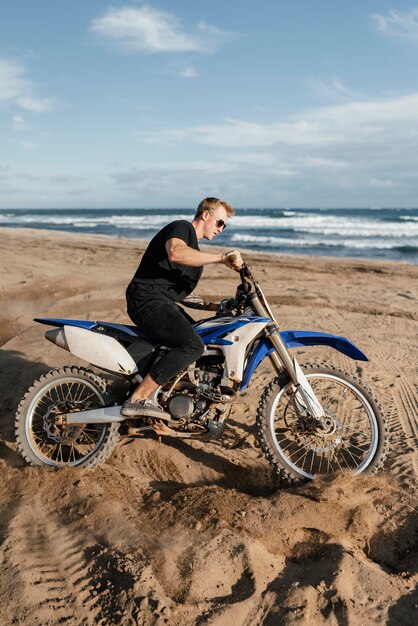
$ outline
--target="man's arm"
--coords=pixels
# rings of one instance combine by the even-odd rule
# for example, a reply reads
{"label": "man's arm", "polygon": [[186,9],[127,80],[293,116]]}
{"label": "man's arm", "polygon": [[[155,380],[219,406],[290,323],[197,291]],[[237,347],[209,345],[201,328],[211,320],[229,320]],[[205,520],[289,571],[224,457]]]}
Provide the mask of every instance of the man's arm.
{"label": "man's arm", "polygon": [[170,238],[166,243],[166,248],[169,261],[175,263],[188,266],[197,267],[210,264],[219,263],[223,263],[223,253],[218,253],[216,254],[203,252],[190,247],[182,240],[178,238]]}
{"label": "man's arm", "polygon": [[187,296],[179,303],[189,308],[202,310],[213,311],[217,311],[219,305],[213,302],[203,299],[199,296],[193,293]]}
{"label": "man's arm", "polygon": [[196,250],[190,247],[181,239],[173,237],[166,242],[166,248],[169,261],[171,262],[193,267],[198,267],[211,264],[221,263],[232,269],[239,270],[243,263],[239,251],[235,250],[224,253],[212,253]]}

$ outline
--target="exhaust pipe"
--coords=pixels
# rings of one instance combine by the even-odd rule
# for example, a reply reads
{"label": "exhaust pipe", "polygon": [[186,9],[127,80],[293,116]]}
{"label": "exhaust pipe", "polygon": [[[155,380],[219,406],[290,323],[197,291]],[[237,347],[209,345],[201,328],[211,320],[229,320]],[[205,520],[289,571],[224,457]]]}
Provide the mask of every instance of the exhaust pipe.
{"label": "exhaust pipe", "polygon": [[[124,416],[120,413],[122,406],[120,405],[113,405],[115,406],[97,408],[84,411],[77,411],[61,415],[64,425],[98,424],[101,424],[117,422],[131,421],[142,417],[139,415],[133,418]],[[171,422],[170,416],[165,417],[164,414],[159,418],[169,423]],[[175,420],[173,423],[178,424]]]}
{"label": "exhaust pipe", "polygon": [[105,407],[93,409],[85,411],[74,412],[66,414],[65,421],[64,419],[66,425],[86,424],[100,424],[125,421],[127,419],[120,414],[121,406],[112,406],[110,407]]}

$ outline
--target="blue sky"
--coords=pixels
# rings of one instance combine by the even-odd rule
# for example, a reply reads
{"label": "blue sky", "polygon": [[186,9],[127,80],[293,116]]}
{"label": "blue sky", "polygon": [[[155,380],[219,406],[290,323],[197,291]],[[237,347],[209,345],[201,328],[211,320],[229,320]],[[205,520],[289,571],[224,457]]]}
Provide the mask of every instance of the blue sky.
{"label": "blue sky", "polygon": [[74,0],[13,0],[0,6],[0,208],[137,207],[193,207],[207,194],[222,197],[238,207],[383,207],[418,206],[418,3],[353,0],[349,3],[330,1],[239,0],[200,2],[193,0],[124,1]]}

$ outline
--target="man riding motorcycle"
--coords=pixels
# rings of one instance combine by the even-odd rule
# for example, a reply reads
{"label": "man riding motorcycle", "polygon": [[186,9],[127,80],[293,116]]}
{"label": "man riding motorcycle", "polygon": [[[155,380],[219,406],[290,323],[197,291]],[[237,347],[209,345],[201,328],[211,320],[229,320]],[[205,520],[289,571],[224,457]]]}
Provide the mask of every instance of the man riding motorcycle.
{"label": "man riding motorcycle", "polygon": [[151,397],[155,390],[201,356],[204,349],[204,344],[191,325],[193,321],[176,303],[180,302],[193,308],[215,310],[215,305],[190,295],[196,287],[205,265],[221,263],[237,272],[244,265],[239,251],[233,250],[226,253],[212,253],[200,251],[198,243],[201,239],[211,240],[223,230],[235,212],[228,202],[210,196],[201,201],[191,222],[184,220],[174,221],[160,230],[150,242],[126,291],[128,316],[148,337],[171,349],[154,364],[149,373],[122,406],[121,414],[127,417],[147,416],[160,418],[165,412]]}

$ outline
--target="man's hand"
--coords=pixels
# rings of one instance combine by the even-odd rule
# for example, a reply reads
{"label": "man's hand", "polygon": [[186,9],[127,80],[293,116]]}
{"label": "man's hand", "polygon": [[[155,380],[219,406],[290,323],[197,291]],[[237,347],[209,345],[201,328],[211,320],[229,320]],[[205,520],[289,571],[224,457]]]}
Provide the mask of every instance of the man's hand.
{"label": "man's hand", "polygon": [[232,250],[222,255],[222,262],[228,267],[236,271],[240,270],[244,264],[240,252],[237,250]]}

